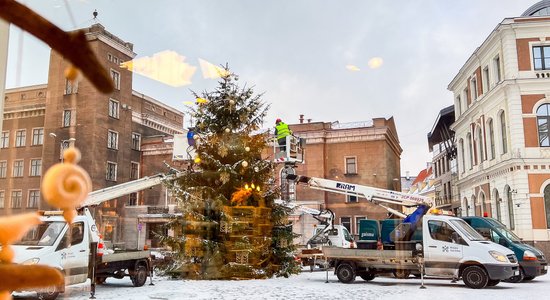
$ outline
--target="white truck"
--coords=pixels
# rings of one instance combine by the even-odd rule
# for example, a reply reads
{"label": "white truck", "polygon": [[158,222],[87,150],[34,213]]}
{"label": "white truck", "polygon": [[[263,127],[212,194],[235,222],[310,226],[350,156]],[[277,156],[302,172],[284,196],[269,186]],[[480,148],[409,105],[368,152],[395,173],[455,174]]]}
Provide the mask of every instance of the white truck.
{"label": "white truck", "polygon": [[[395,249],[389,250],[348,249],[334,247],[323,247],[323,254],[335,268],[335,272],[340,282],[349,283],[354,281],[357,275],[367,281],[373,280],[377,274],[404,271],[435,277],[457,280],[461,278],[468,287],[477,289],[496,285],[501,281],[519,274],[519,266],[514,252],[498,244],[486,240],[463,220],[452,216],[426,215],[431,206],[431,200],[426,197],[319,178],[291,175],[286,178],[304,184],[311,188],[354,196],[382,206],[396,213],[398,212],[383,204],[395,204],[405,206],[417,206],[416,210],[405,218],[390,235],[395,242]],[[422,240],[411,242],[411,237],[419,225],[422,229]]]}
{"label": "white truck", "polygon": [[[107,252],[99,234],[95,221],[88,207],[100,204],[123,195],[139,191],[159,184],[163,181],[178,178],[177,174],[167,175],[159,174],[91,192],[80,209],[72,224],[67,224],[60,211],[48,211],[42,212],[42,223],[31,231],[20,241],[13,245],[15,253],[14,262],[24,264],[42,264],[52,266],[59,269],[65,276],[65,285],[71,285],[85,282],[89,277],[91,281],[91,298],[95,296],[95,285],[103,283],[107,277],[111,277],[120,279],[126,276],[130,277],[134,286],[139,287],[145,284],[148,276],[152,276],[152,271],[150,251],[121,251]],[[55,299],[60,292],[64,292],[64,286],[60,286],[38,291],[39,299]]]}

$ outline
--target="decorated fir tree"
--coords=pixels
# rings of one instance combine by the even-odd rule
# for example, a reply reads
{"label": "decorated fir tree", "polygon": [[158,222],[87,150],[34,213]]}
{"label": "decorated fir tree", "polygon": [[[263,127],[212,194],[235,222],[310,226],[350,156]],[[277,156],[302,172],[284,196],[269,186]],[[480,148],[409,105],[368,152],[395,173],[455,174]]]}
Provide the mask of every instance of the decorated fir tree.
{"label": "decorated fir tree", "polygon": [[195,156],[191,165],[177,181],[170,183],[172,194],[176,196],[181,215],[173,219],[168,225],[174,234],[163,238],[164,243],[175,252],[174,263],[168,267],[168,272],[185,278],[208,279],[249,278],[267,278],[273,276],[287,276],[299,270],[291,255],[295,249],[292,242],[294,236],[291,229],[287,227],[287,218],[289,211],[286,207],[274,202],[280,194],[274,182],[274,164],[266,157],[262,157],[262,151],[269,147],[269,133],[258,133],[268,108],[259,95],[254,95],[253,90],[246,86],[242,88],[237,85],[237,76],[230,73],[227,67],[215,91],[194,95],[197,100],[196,107],[192,112],[194,123]]}

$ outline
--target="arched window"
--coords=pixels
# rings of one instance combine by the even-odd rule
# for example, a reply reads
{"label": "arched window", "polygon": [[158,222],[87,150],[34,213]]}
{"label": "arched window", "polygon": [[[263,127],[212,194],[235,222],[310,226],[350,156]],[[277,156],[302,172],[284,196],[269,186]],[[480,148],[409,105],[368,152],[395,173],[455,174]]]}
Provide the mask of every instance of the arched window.
{"label": "arched window", "polygon": [[501,221],[501,209],[500,205],[501,199],[500,201],[499,193],[497,189],[495,189],[494,192],[495,205],[496,211],[496,216],[497,220]]}
{"label": "arched window", "polygon": [[484,153],[483,148],[484,150],[483,143],[483,136],[482,132],[481,127],[478,127],[477,130],[477,141],[476,145],[478,154],[479,162],[480,163],[481,163],[485,160],[484,155]]}
{"label": "arched window", "polygon": [[471,215],[478,216],[479,216],[478,211],[478,205],[477,200],[475,196],[472,196],[471,202],[472,206],[471,204],[471,209],[473,210],[473,214]]}
{"label": "arched window", "polygon": [[506,119],[504,111],[502,111],[499,116],[501,133],[502,150],[502,154],[506,154],[507,152],[507,140],[506,123]]}
{"label": "arched window", "polygon": [[550,130],[550,104],[542,104],[537,110],[537,123],[538,127],[539,145],[541,147],[549,147],[550,145],[549,134]]}
{"label": "arched window", "polygon": [[516,229],[515,228],[514,211],[512,197],[512,192],[509,186],[506,186],[505,191],[507,204],[508,212],[509,225],[508,227],[512,230]]}
{"label": "arched window", "polygon": [[547,185],[544,189],[544,196],[545,210],[546,216],[547,228],[550,228],[550,185]]}
{"label": "arched window", "polygon": [[488,122],[489,133],[490,153],[491,157],[489,158],[494,159],[495,157],[495,149],[494,130],[494,126],[493,121],[491,118]]}
{"label": "arched window", "polygon": [[461,163],[460,168],[461,166],[461,172],[462,174],[465,170],[465,157],[466,153],[464,151],[464,143],[463,139],[460,139],[459,142],[459,147]]}
{"label": "arched window", "polygon": [[462,205],[461,216],[467,216],[465,217],[469,216],[468,211],[468,198],[464,197],[464,200],[462,200]]}
{"label": "arched window", "polygon": [[476,202],[475,209],[475,215],[478,216],[483,216],[483,213],[484,209],[483,208],[485,200],[485,195],[482,193],[480,193],[478,198]]}
{"label": "arched window", "polygon": [[469,132],[467,135],[468,146],[469,158],[469,169],[472,169],[474,164],[473,155],[473,151],[471,135]]}

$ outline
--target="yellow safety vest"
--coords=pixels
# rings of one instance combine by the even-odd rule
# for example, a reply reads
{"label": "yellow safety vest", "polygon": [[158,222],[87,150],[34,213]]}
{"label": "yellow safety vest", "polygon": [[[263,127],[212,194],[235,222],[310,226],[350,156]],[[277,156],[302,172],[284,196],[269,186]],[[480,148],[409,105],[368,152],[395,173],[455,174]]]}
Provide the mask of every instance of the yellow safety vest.
{"label": "yellow safety vest", "polygon": [[287,124],[283,122],[278,122],[280,123],[276,125],[277,135],[277,139],[281,139],[291,134],[291,132]]}

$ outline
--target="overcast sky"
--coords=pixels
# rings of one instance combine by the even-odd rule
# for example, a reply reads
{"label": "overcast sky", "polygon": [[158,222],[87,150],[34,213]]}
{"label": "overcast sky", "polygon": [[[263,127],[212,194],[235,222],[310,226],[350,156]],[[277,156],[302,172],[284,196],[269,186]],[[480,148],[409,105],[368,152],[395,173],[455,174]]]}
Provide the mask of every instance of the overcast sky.
{"label": "overcast sky", "polygon": [[[272,106],[264,127],[271,127],[278,116],[288,123],[297,123],[300,114],[313,121],[334,122],[353,122],[370,120],[376,117],[394,117],[403,152],[401,159],[401,171],[416,175],[431,159],[426,139],[439,111],[453,103],[453,97],[446,87],[471,54],[504,18],[518,16],[538,0],[263,0],[20,0],[66,31],[94,24],[92,13],[97,8],[99,22],[110,32],[133,44],[138,58],[149,56],[170,49],[184,56],[186,63],[199,67],[199,58],[217,65],[228,63],[233,72],[239,75],[241,84],[255,85],[255,92],[264,92],[264,100]],[[11,27],[6,88],[46,83],[50,48],[28,34]],[[203,79],[199,68],[189,85],[175,88],[134,73],[133,89],[155,98],[185,112],[184,101],[193,101],[190,91],[213,90],[217,80]]]}

